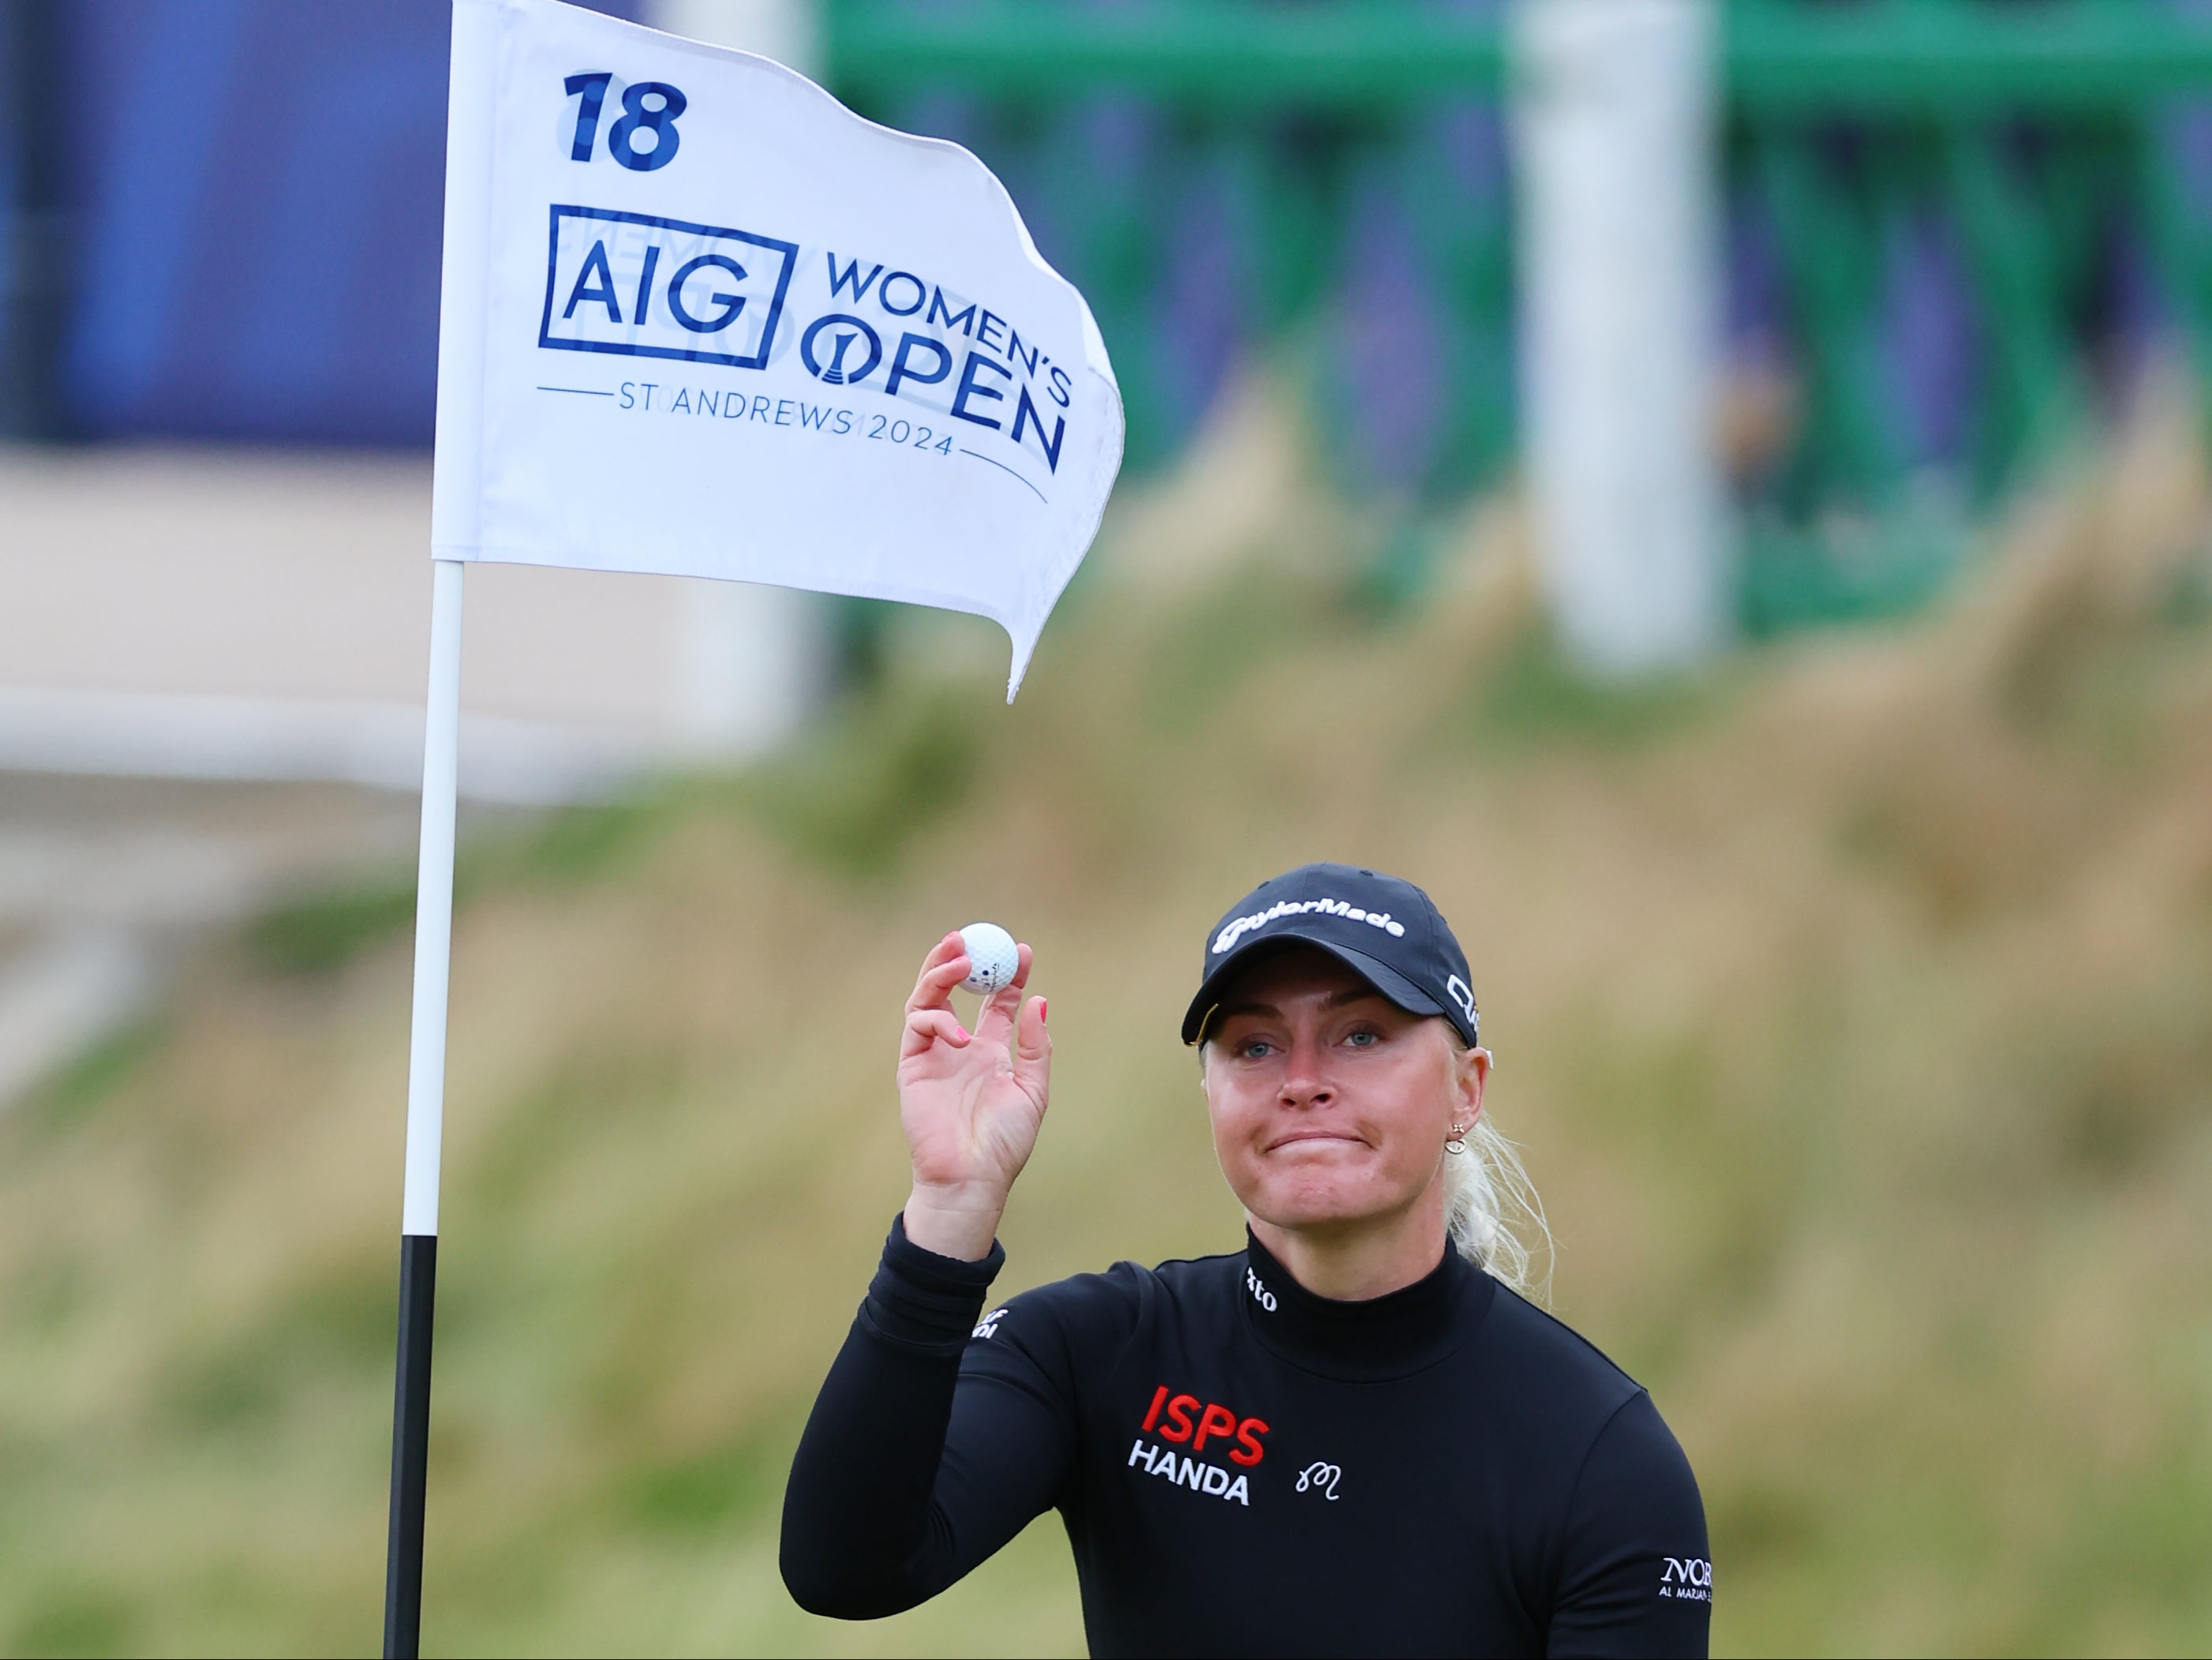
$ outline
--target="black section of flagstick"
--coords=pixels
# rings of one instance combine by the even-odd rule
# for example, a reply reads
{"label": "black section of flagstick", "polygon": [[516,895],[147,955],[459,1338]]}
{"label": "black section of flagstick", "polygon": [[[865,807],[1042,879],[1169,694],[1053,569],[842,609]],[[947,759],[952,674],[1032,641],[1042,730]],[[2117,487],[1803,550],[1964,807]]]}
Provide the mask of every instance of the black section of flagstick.
{"label": "black section of flagstick", "polygon": [[414,1660],[419,1653],[426,1472],[437,1236],[408,1234],[402,1237],[398,1329],[384,1643],[386,1660]]}

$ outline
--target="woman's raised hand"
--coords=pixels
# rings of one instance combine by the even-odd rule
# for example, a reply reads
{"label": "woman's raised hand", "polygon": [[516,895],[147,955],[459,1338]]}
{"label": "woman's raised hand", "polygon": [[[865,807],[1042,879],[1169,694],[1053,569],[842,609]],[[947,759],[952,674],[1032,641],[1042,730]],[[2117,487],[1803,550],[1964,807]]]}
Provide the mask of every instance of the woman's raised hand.
{"label": "woman's raised hand", "polygon": [[1031,1153],[1048,1101],[1050,1055],[1044,998],[1024,998],[1033,956],[1028,945],[1018,946],[1017,972],[1010,983],[984,1001],[973,1034],[958,1024],[950,994],[966,978],[971,965],[957,932],[948,933],[927,956],[908,1004],[897,1072],[902,1120],[912,1156],[914,1187],[905,1210],[905,1230],[912,1243],[941,1255],[975,1262],[988,1254],[1009,1190]]}

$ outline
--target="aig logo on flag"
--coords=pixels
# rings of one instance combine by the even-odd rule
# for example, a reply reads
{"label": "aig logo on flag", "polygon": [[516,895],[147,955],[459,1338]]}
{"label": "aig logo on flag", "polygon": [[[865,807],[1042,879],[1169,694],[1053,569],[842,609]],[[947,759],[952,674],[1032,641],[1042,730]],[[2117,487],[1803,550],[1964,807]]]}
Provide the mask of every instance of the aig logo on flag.
{"label": "aig logo on flag", "polygon": [[550,210],[546,291],[538,344],[541,347],[710,362],[743,368],[763,369],[768,362],[799,250],[791,242],[752,233],[605,209],[555,204]]}

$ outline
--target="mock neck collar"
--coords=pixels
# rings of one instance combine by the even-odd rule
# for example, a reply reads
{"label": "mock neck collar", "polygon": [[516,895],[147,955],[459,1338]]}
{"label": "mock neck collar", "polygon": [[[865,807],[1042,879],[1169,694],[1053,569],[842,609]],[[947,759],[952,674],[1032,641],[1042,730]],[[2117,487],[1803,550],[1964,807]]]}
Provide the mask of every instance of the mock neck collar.
{"label": "mock neck collar", "polygon": [[1242,1290],[1244,1316],[1262,1347],[1297,1365],[1326,1376],[1363,1381],[1405,1376],[1432,1365],[1468,1341],[1488,1310],[1496,1284],[1447,1243],[1438,1266],[1418,1281],[1381,1297],[1358,1301],[1323,1298],[1302,1286],[1247,1228],[1247,1277]]}

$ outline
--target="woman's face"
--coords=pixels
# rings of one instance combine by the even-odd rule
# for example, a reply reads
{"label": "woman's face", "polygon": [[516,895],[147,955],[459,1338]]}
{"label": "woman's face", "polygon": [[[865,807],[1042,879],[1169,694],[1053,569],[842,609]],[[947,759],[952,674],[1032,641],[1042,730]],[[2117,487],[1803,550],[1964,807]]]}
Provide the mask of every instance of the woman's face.
{"label": "woman's face", "polygon": [[1390,1003],[1350,969],[1323,952],[1300,947],[1265,958],[1231,985],[1208,1028],[1206,1085],[1217,1156],[1232,1189],[1251,1215],[1285,1229],[1328,1231],[1400,1215],[1426,1201],[1441,1212],[1443,1146],[1455,1127],[1470,1127],[1479,1114],[1486,1055],[1458,1051],[1442,1018],[1413,1015]]}

